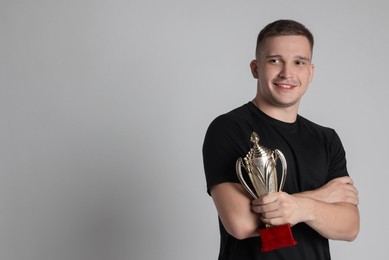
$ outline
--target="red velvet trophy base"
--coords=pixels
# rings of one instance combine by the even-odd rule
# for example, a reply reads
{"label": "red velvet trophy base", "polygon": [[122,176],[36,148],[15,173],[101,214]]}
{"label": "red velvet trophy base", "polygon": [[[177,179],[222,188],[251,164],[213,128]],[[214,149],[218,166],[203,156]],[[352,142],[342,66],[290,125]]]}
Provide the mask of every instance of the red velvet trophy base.
{"label": "red velvet trophy base", "polygon": [[265,252],[281,248],[293,246],[297,244],[298,243],[294,240],[289,223],[284,225],[268,227],[268,228],[259,229],[260,237],[261,237],[262,245],[261,252]]}

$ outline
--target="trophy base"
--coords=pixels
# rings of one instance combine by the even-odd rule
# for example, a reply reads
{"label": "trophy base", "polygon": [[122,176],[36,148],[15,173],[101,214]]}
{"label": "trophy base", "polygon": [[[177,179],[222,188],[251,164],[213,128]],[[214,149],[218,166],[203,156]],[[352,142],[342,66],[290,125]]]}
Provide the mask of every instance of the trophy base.
{"label": "trophy base", "polygon": [[259,231],[262,243],[261,251],[266,252],[271,251],[276,249],[288,247],[296,245],[297,243],[293,237],[293,235],[291,231],[290,224],[287,224],[279,226],[274,226],[267,228],[259,229]]}

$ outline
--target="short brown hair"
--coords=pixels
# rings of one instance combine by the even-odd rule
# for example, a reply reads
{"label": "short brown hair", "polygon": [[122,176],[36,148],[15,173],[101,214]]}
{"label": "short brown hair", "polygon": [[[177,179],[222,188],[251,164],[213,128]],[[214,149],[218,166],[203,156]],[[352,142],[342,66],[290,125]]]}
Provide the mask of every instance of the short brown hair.
{"label": "short brown hair", "polygon": [[308,40],[310,44],[311,50],[313,52],[314,38],[311,32],[302,24],[293,20],[278,20],[269,24],[262,29],[257,37],[256,54],[257,55],[263,43],[267,38],[275,36],[279,36],[296,35],[305,36]]}

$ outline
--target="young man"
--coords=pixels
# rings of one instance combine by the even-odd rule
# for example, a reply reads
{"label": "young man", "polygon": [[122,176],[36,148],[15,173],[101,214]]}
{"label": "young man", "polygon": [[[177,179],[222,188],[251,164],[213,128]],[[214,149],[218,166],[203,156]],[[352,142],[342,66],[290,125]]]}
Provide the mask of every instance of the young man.
{"label": "young man", "polygon": [[[221,240],[219,259],[239,260],[252,259],[286,259],[311,260],[330,259],[330,253],[328,239],[351,241],[355,239],[359,231],[358,193],[347,171],[345,153],[339,137],[333,129],[318,125],[298,115],[299,104],[313,77],[314,66],[311,62],[313,47],[313,36],[307,28],[298,22],[290,20],[280,20],[267,25],[258,35],[255,60],[250,63],[251,72],[257,81],[257,94],[253,100],[215,119],[208,128],[203,145],[203,156],[208,192],[213,198],[219,217]],[[283,191],[273,193],[254,199],[244,190],[237,177],[235,166],[237,159],[245,156],[253,145],[249,138],[254,130],[260,136],[262,145],[271,149],[278,149],[285,155],[288,170]],[[290,224],[297,245],[261,253],[261,242],[257,228],[265,224],[277,225]]]}

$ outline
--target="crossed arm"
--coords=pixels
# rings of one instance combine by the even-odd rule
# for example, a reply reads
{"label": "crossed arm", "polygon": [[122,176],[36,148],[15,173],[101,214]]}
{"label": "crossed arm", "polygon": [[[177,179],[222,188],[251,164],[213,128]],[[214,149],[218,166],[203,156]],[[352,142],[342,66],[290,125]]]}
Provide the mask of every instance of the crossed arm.
{"label": "crossed arm", "polygon": [[350,241],[354,240],[359,232],[359,212],[357,206],[359,202],[358,193],[350,177],[340,177],[329,182],[322,187],[316,190],[293,194],[288,194],[284,192],[280,192],[272,193],[254,200],[252,200],[240,184],[236,183],[224,183],[216,185],[211,189],[211,194],[220,218],[225,228],[230,234],[238,239],[243,239],[259,235],[257,229],[261,222],[273,225],[280,225],[288,223],[294,225],[301,222],[304,222],[323,236],[330,239]]}

